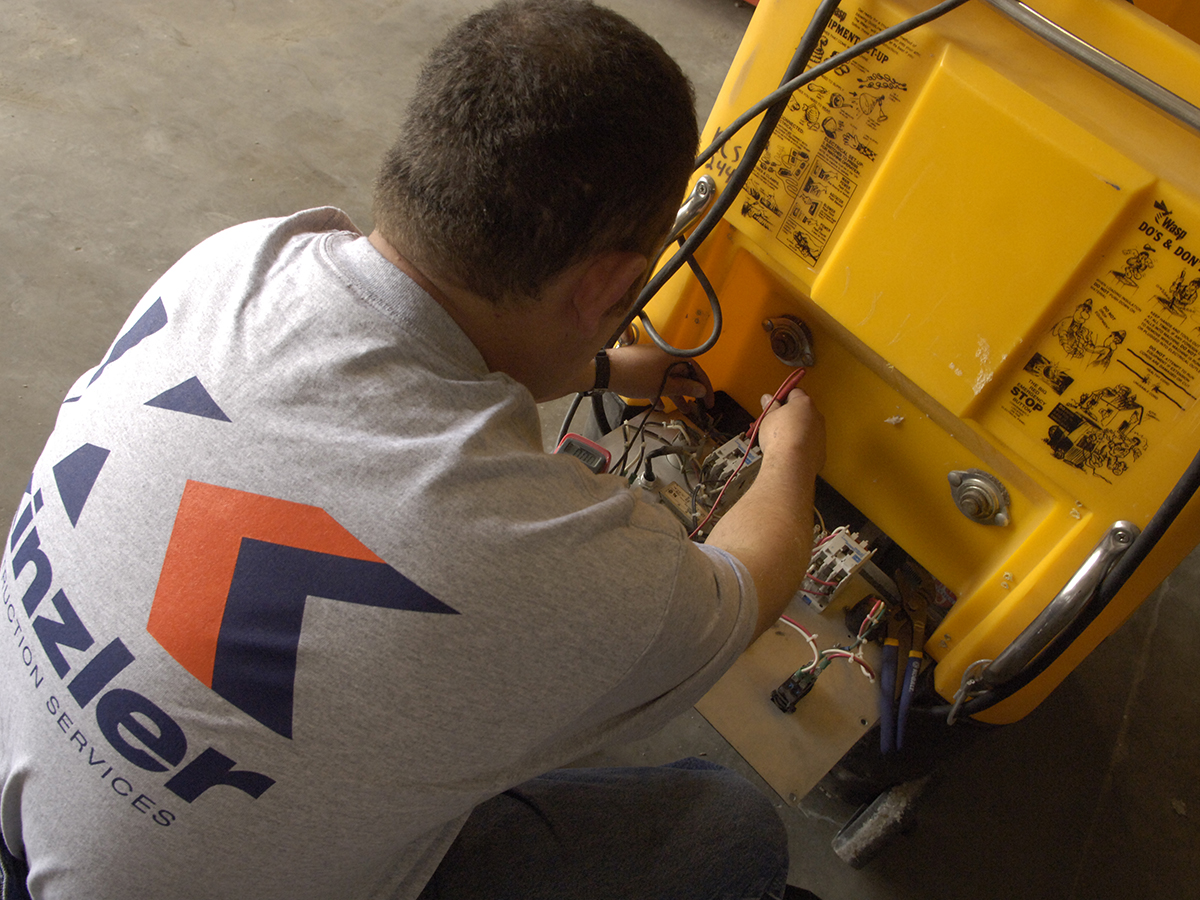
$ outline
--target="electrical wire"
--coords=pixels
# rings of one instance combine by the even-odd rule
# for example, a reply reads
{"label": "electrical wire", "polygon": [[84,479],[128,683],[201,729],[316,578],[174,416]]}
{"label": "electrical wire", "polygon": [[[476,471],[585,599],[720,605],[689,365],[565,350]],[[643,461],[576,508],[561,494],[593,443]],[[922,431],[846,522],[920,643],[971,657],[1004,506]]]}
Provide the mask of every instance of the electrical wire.
{"label": "electrical wire", "polygon": [[772,396],[748,432],[747,440],[751,442],[755,439],[762,422],[774,404],[783,401],[805,375],[807,370],[803,367],[799,367],[790,374]]}
{"label": "electrical wire", "polygon": [[577,393],[571,403],[561,425],[556,446],[560,445],[569,432],[571,424],[585,394],[586,393]]}
{"label": "electrical wire", "polygon": [[[793,674],[793,678],[816,674],[825,670],[833,659],[846,659],[857,664],[870,681],[876,681],[876,673],[857,651],[878,625],[886,611],[886,605],[877,599],[871,610],[860,626],[856,639],[848,647],[836,646],[819,652],[813,662],[799,669]],[[801,628],[787,617],[781,617],[794,627]]]}
{"label": "electrical wire", "polygon": [[806,369],[798,367],[783,383],[772,396],[758,417],[747,432],[746,443],[746,450],[735,469],[728,477],[709,510],[703,521],[689,534],[689,538],[694,539],[709,521],[718,507],[728,487],[740,472],[748,459],[762,421],[775,403],[783,399],[805,375]]}
{"label": "electrical wire", "polygon": [[629,434],[629,425],[628,421],[622,423],[622,427],[625,437],[623,452],[616,464],[610,467],[609,471],[614,474],[621,475],[626,475],[626,463],[633,446],[644,431],[649,418],[654,408],[653,404],[641,414],[642,419],[631,438]]}
{"label": "electrical wire", "polygon": [[[615,466],[610,467],[610,472],[621,475],[626,475],[625,464],[632,448],[645,431],[651,415],[660,403],[668,381],[672,375],[683,376],[691,374],[690,363],[680,361],[672,364],[665,369],[654,399],[642,415],[642,420],[633,436],[626,441],[622,455]],[[687,373],[676,371],[681,366],[687,366]],[[623,423],[627,433],[627,423]],[[637,471],[636,464],[633,471]],[[643,444],[642,453],[645,453]],[[639,454],[639,464],[641,458]]]}
{"label": "electrical wire", "polygon": [[938,18],[969,1],[967,0],[943,0],[943,2],[860,41],[783,84],[778,88],[747,109],[718,134],[706,149],[697,158],[694,168],[698,169],[710,160],[730,138],[781,98],[786,98],[800,88],[867,52]]}
{"label": "electrical wire", "polygon": [[[712,285],[693,255],[689,253],[684,259],[707,297],[712,317],[712,325],[710,335],[703,343],[684,354],[672,354],[685,356],[689,358],[703,354],[714,347],[723,329],[723,318],[719,299]],[[654,327],[648,316],[642,316],[642,322],[647,334],[655,344],[664,349],[670,346]]]}
{"label": "electrical wire", "polygon": [[[968,0],[948,0],[859,42],[808,70],[804,70],[816,44],[838,4],[836,0],[827,0],[813,16],[779,88],[752,106],[730,124],[696,160],[696,169],[705,164],[726,141],[760,114],[767,113],[747,146],[745,154],[734,170],[722,192],[676,253],[650,279],[617,332],[621,333],[639,317],[644,325],[649,325],[648,317],[643,312],[645,306],[706,239],[733,203],[758,161],[792,94],[795,90],[863,54],[943,15],[964,4]],[[665,352],[684,357],[698,355],[695,350],[681,350],[652,335],[652,339]]]}
{"label": "electrical wire", "polygon": [[689,462],[696,466],[694,456],[695,450],[691,448],[670,446],[662,446],[648,453],[645,458],[647,480],[653,480],[654,476],[651,464],[654,459],[666,456],[675,456],[679,458],[680,462],[679,470],[685,482],[685,487],[690,491],[692,487],[690,477],[685,464]]}
{"label": "electrical wire", "polygon": [[[698,225],[676,253],[650,280],[640,293],[637,302],[617,331],[619,335],[636,318],[640,318],[645,326],[649,318],[641,313],[644,306],[695,251],[730,207],[757,164],[786,108],[789,94],[774,102],[767,111],[746,148],[745,154],[730,176],[725,188]],[[805,30],[783,77],[784,84],[802,73],[816,48],[819,40],[841,0],[822,0]],[[696,349],[682,350],[668,343],[660,337],[656,340],[651,336],[658,347],[671,355],[685,357],[697,356]]]}
{"label": "electrical wire", "polygon": [[814,657],[812,666],[819,662],[821,653],[815,642],[816,635],[810,632],[794,620],[786,615],[780,616],[780,621],[788,625],[800,633],[808,643],[813,653]]}
{"label": "electrical wire", "polygon": [[866,639],[871,631],[878,625],[886,611],[886,606],[882,600],[877,599],[860,626],[857,636],[860,642]]}

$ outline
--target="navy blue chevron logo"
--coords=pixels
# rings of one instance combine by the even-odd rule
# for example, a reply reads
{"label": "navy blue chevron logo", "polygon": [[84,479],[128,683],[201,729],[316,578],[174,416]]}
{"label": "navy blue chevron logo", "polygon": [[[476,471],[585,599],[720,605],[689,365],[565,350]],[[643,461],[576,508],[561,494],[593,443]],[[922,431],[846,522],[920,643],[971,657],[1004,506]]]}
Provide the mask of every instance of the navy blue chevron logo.
{"label": "navy blue chevron logo", "polygon": [[160,330],[167,324],[167,315],[161,297],[155,301],[129,330],[118,338],[108,356],[89,381],[89,385],[95,382],[102,374],[106,368],[146,338]]}
{"label": "navy blue chevron logo", "polygon": [[65,509],[72,525],[76,526],[92,490],[110,452],[110,450],[86,443],[52,467],[56,484]]}
{"label": "navy blue chevron logo", "polygon": [[304,610],[309,596],[363,605],[428,613],[456,613],[386,563],[355,559],[243,538],[227,600],[216,649],[212,689],[276,733],[291,738],[294,682],[298,646]]}
{"label": "navy blue chevron logo", "polygon": [[197,377],[192,377],[146,402],[144,405],[225,422],[231,421],[213,399]]}
{"label": "navy blue chevron logo", "polygon": [[[130,329],[118,338],[108,356],[97,369],[88,382],[88,387],[100,377],[107,367],[148,337],[159,331],[167,324],[168,318],[161,298],[158,298],[142,315]],[[63,404],[80,401],[82,394],[65,398]]]}
{"label": "navy blue chevron logo", "polygon": [[182,497],[148,619],[147,630],[182,667],[229,702],[281,736],[292,738],[294,686],[303,616],[309,597],[399,611],[457,615],[454,609],[440,601],[375,554],[321,508],[193,481],[188,481]]}

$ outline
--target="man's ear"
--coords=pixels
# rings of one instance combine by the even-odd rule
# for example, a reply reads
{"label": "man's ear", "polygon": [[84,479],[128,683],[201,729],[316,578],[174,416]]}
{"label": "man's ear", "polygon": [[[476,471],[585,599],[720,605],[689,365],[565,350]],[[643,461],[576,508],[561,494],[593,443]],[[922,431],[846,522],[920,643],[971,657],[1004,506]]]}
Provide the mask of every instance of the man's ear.
{"label": "man's ear", "polygon": [[635,252],[608,251],[597,255],[587,263],[581,276],[574,286],[572,304],[576,320],[584,336],[594,337],[611,314],[627,307],[630,293],[646,273],[649,262],[646,256]]}

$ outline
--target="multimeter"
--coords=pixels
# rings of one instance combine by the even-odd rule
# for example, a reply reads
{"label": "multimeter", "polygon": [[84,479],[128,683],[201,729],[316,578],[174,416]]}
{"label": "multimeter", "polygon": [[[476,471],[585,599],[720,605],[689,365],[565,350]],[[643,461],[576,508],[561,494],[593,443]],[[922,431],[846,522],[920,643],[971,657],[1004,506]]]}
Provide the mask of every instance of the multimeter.
{"label": "multimeter", "polygon": [[557,454],[566,454],[580,459],[589,469],[598,474],[606,472],[611,461],[611,454],[602,446],[576,433],[567,433],[554,451]]}

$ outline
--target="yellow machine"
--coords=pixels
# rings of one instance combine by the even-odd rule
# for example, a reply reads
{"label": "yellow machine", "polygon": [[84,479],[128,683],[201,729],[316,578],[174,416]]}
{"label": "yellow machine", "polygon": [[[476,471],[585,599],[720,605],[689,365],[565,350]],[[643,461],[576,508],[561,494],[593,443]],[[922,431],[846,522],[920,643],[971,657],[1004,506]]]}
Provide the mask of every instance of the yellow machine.
{"label": "yellow machine", "polygon": [[[801,362],[809,363],[803,383],[828,421],[827,484],[932,578],[924,590],[931,614],[923,645],[941,704],[990,723],[1011,723],[1029,712],[1146,597],[1200,540],[1200,501],[1187,502],[1111,599],[1101,585],[1165,502],[1200,448],[1200,111],[1200,47],[1125,0],[1038,0],[1036,12],[1014,0],[973,0],[851,59],[837,55],[931,7],[927,0],[844,0],[833,9],[806,65],[824,70],[792,92],[735,197],[728,185],[752,147],[759,116],[703,157],[697,176],[708,176],[727,208],[693,254],[722,306],[720,334],[713,344],[714,310],[703,284],[685,267],[660,282],[634,329],[698,357],[716,387],[756,414],[760,395],[773,392]],[[769,632],[699,707],[784,796],[795,802],[814,781],[790,777],[783,759],[813,753],[812,722],[850,744],[876,719],[876,687],[847,669],[838,678],[868,685],[825,698],[849,711],[783,714],[765,696],[795,664],[771,662],[788,650]],[[819,0],[762,0],[702,135],[706,146],[779,85]],[[1195,15],[1163,0],[1152,11],[1194,29]],[[846,748],[840,744],[821,757],[826,768]]]}

